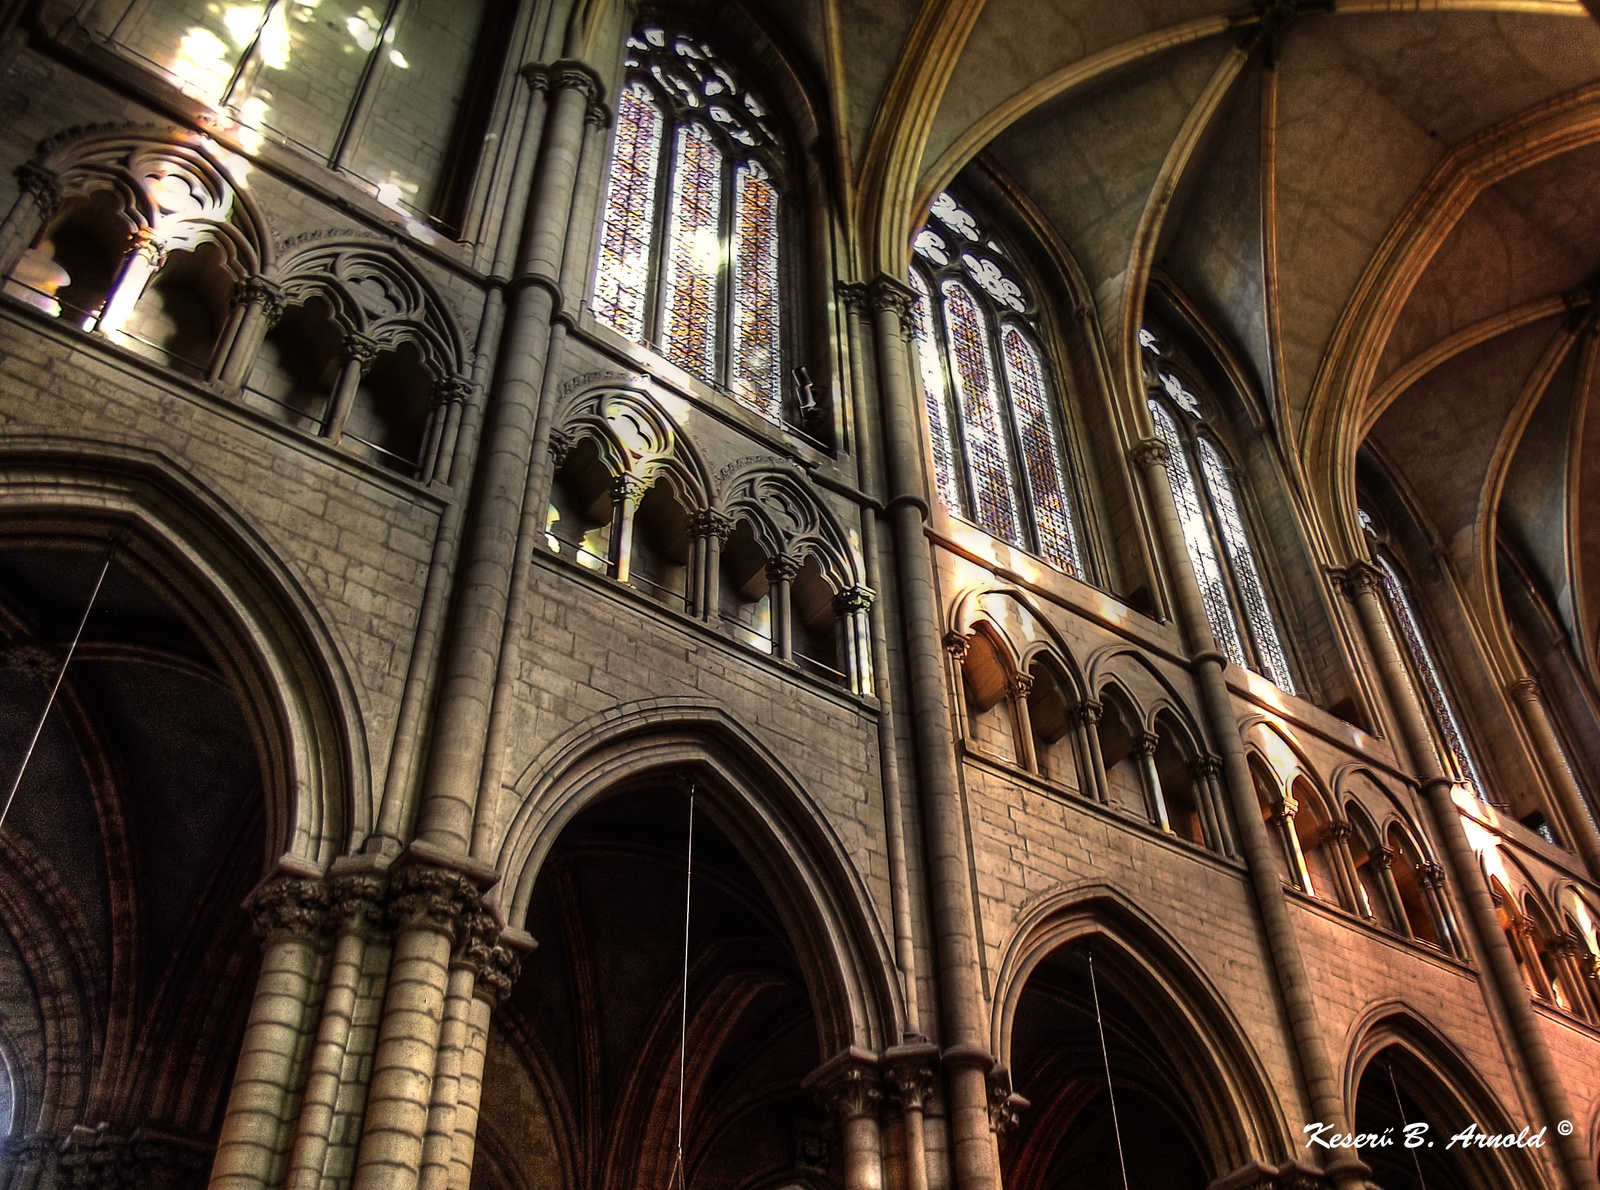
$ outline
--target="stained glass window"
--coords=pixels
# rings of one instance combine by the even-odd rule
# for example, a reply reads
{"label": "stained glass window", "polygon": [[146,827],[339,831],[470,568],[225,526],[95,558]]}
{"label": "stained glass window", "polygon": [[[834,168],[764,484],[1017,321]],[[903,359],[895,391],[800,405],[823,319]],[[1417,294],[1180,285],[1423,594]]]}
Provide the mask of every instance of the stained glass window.
{"label": "stained glass window", "polygon": [[914,237],[912,247],[918,259],[910,273],[920,376],[929,421],[936,486],[942,503],[1005,541],[1037,553],[1058,569],[1085,578],[1084,544],[1074,512],[1073,483],[1061,410],[1055,400],[1027,294],[1003,246],[984,229],[977,216],[945,192],[931,203],[931,222]]}
{"label": "stained glass window", "polygon": [[1296,690],[1254,555],[1225,465],[1215,446],[1206,437],[1197,441],[1203,475],[1216,517],[1218,528],[1231,565],[1263,673],[1284,691],[1293,694]]}
{"label": "stained glass window", "polygon": [[755,160],[738,166],[735,184],[734,305],[732,329],[733,388],[736,395],[770,419],[777,420],[781,414],[781,360],[779,348],[778,197],[766,170]]}
{"label": "stained glass window", "polygon": [[1022,451],[1022,458],[1042,553],[1056,566],[1082,576],[1083,567],[1058,446],[1062,441],[1045,382],[1043,369],[1034,346],[1015,325],[1008,325],[1002,333],[1002,354]]}
{"label": "stained glass window", "polygon": [[955,458],[949,423],[947,387],[938,354],[939,348],[933,321],[932,300],[926,283],[918,271],[912,270],[911,281],[914,296],[913,317],[923,395],[929,423],[936,485],[941,499],[952,510],[960,511],[960,484],[956,473]]}
{"label": "stained glass window", "polygon": [[706,383],[722,388],[771,421],[781,420],[784,370],[780,274],[781,212],[777,141],[764,106],[701,40],[648,22],[627,39],[627,81],[617,107],[616,132],[591,304],[597,320],[639,344],[658,344],[668,358]]}
{"label": "stained glass window", "polygon": [[1485,801],[1487,788],[1466,744],[1465,737],[1410,601],[1395,569],[1385,556],[1378,554],[1376,560],[1382,575],[1384,588],[1390,607],[1423,685],[1432,714],[1460,776],[1465,779],[1477,799]]}
{"label": "stained glass window", "polygon": [[705,380],[715,380],[718,313],[718,283],[721,261],[720,225],[725,161],[709,131],[697,122],[677,129],[667,226],[664,327],[668,357]]}
{"label": "stained glass window", "polygon": [[1233,613],[1232,604],[1218,554],[1205,515],[1185,444],[1170,413],[1158,401],[1150,400],[1149,406],[1158,434],[1168,447],[1167,476],[1208,621],[1219,648],[1234,664],[1245,667],[1247,662]]}
{"label": "stained glass window", "polygon": [[964,285],[949,279],[941,285],[950,350],[963,423],[976,519],[987,531],[1014,544],[1019,544],[1018,523],[1009,453],[1004,440],[998,393],[984,314]]}
{"label": "stained glass window", "polygon": [[635,83],[624,92],[618,104],[615,147],[605,206],[593,306],[597,318],[633,340],[644,338],[651,245],[663,123],[661,113],[651,101],[649,90]]}

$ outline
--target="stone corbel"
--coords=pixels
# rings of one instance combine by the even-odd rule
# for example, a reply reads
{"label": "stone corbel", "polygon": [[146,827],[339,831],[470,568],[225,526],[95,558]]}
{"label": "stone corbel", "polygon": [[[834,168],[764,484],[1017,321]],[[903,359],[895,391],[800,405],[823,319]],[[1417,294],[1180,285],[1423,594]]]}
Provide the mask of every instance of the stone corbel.
{"label": "stone corbel", "polygon": [[1022,1112],[1031,1106],[1030,1101],[1013,1090],[1009,1069],[996,1064],[986,1076],[990,1125],[991,1130],[1001,1137],[1012,1132],[1019,1126]]}

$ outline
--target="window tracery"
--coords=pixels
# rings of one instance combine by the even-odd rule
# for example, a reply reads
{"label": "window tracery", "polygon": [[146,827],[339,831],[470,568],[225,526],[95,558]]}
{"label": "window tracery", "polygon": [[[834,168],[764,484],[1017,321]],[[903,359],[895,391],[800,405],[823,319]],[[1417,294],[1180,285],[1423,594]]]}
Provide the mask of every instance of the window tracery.
{"label": "window tracery", "polygon": [[1167,476],[1206,614],[1219,648],[1235,665],[1256,670],[1287,693],[1297,693],[1292,670],[1233,478],[1199,396],[1172,364],[1164,336],[1147,326],[1138,333],[1146,370],[1149,408],[1158,437],[1168,446]]}
{"label": "window tracery", "polygon": [[591,303],[596,319],[633,341],[658,348],[673,362],[706,383],[722,388],[769,421],[781,421],[783,340],[780,264],[783,208],[778,143],[765,105],[722,64],[706,42],[647,22],[627,41],[627,82],[620,100]]}
{"label": "window tracery", "polygon": [[968,517],[995,537],[1039,554],[1060,570],[1086,578],[1083,545],[1075,513],[1067,439],[1039,341],[1039,330],[1029,298],[1000,245],[983,231],[976,217],[945,191],[931,203],[931,223],[912,240],[917,259],[910,272],[919,372],[932,443],[934,479],[940,500],[954,513]]}

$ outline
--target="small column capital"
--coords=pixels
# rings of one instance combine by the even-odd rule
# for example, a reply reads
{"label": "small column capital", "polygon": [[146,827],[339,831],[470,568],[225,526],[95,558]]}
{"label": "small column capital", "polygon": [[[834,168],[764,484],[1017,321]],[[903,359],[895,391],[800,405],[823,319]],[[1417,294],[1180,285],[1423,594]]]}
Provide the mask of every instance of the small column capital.
{"label": "small column capital", "polygon": [[1327,835],[1333,841],[1339,843],[1346,843],[1352,837],[1353,829],[1348,822],[1340,821],[1333,821],[1327,825]]}
{"label": "small column capital", "polygon": [[931,1044],[895,1046],[884,1054],[885,1076],[890,1088],[890,1099],[904,1111],[921,1110],[926,1106],[933,1087],[933,1079],[939,1056],[937,1047]]}
{"label": "small column capital", "polygon": [[134,232],[129,242],[129,251],[143,257],[152,271],[159,271],[165,264],[167,257],[167,249],[165,243],[156,237],[152,228],[141,227]]}
{"label": "small column capital", "polygon": [[849,314],[858,317],[866,317],[871,311],[871,297],[868,285],[857,283],[841,283],[837,290],[841,301]]}
{"label": "small column capital", "polygon": [[801,563],[797,558],[782,555],[769,561],[766,568],[766,575],[770,583],[792,582],[801,568]]}
{"label": "small column capital", "polygon": [[1035,682],[1033,675],[1029,674],[1012,674],[1008,682],[1008,695],[1015,700],[1026,700],[1031,692]]}
{"label": "small column capital", "polygon": [[869,297],[873,313],[888,312],[897,319],[902,337],[908,340],[912,338],[914,331],[912,312],[915,298],[911,290],[902,283],[884,274],[869,285]]}
{"label": "small column capital", "polygon": [[690,520],[690,536],[697,538],[709,538],[713,536],[724,543],[732,533],[736,523],[723,513],[710,509],[696,510]]}
{"label": "small column capital", "polygon": [[1006,1067],[996,1066],[987,1074],[988,1106],[991,1131],[1002,1136],[1013,1131],[1019,1126],[1021,1114],[1031,1105],[1027,1099],[1014,1091],[1009,1071]]}
{"label": "small column capital", "polygon": [[380,876],[369,874],[354,874],[335,877],[330,884],[330,918],[342,929],[370,937],[381,932],[384,922],[384,900],[387,882]]}
{"label": "small column capital", "polygon": [[1190,777],[1197,781],[1208,781],[1216,779],[1221,775],[1222,769],[1221,761],[1215,756],[1205,755],[1192,762],[1189,766]]}
{"label": "small column capital", "polygon": [[643,499],[650,486],[644,479],[632,474],[623,474],[615,478],[613,482],[613,495],[617,500],[636,504]]}
{"label": "small column capital", "polygon": [[281,318],[285,309],[283,294],[280,286],[264,277],[254,275],[234,284],[230,296],[234,306],[257,306],[269,325],[275,325]]}
{"label": "small column capital", "polygon": [[1141,755],[1153,759],[1161,738],[1156,733],[1143,733],[1136,741],[1135,746]]}
{"label": "small column capital", "polygon": [[457,938],[468,920],[468,914],[478,906],[480,894],[476,884],[464,873],[448,868],[425,865],[404,867],[391,878],[389,914],[399,929],[427,928]]}
{"label": "small column capital", "polygon": [[1434,861],[1429,860],[1421,863],[1418,867],[1418,880],[1425,888],[1441,893],[1446,887],[1446,874],[1444,868]]}
{"label": "small column capital", "polygon": [[1104,705],[1096,700],[1085,700],[1079,703],[1077,710],[1080,721],[1086,728],[1093,729],[1100,723],[1104,712]]}
{"label": "small column capital", "polygon": [[876,592],[871,588],[864,585],[858,585],[844,589],[835,596],[835,607],[837,612],[842,615],[868,611],[876,600]]}
{"label": "small column capital", "polygon": [[1508,694],[1513,698],[1521,702],[1532,705],[1540,702],[1541,690],[1540,685],[1537,679],[1531,676],[1524,676],[1508,684],[1506,689]]}
{"label": "small column capital", "polygon": [[443,407],[452,403],[464,403],[472,396],[476,388],[470,378],[464,376],[450,375],[437,380],[434,387],[435,402]]}
{"label": "small column capital", "polygon": [[379,344],[371,338],[357,332],[348,332],[344,337],[340,350],[341,360],[346,363],[356,363],[364,375],[369,369],[379,353]]}
{"label": "small column capital", "polygon": [[280,876],[270,879],[250,894],[245,903],[255,934],[263,941],[285,937],[301,941],[312,941],[320,935],[324,925],[328,900],[328,888],[319,880],[296,876]]}
{"label": "small column capital", "polygon": [[952,629],[943,636],[942,642],[945,649],[957,663],[964,661],[970,644],[970,637]]}
{"label": "small column capital", "polygon": [[17,169],[16,173],[23,190],[33,196],[36,209],[44,220],[48,221],[59,209],[62,199],[59,181],[55,172],[33,162],[26,162]]}
{"label": "small column capital", "polygon": [[1157,465],[1165,468],[1170,460],[1170,448],[1162,438],[1146,438],[1135,444],[1129,451],[1129,456],[1135,464],[1142,468],[1148,469]]}
{"label": "small column capital", "polygon": [[1299,804],[1292,794],[1285,793],[1274,808],[1273,815],[1274,821],[1292,821],[1298,813]]}
{"label": "small column capital", "polygon": [[852,1048],[840,1053],[806,1077],[804,1084],[830,1114],[842,1122],[875,1115],[882,1096],[882,1077],[876,1057],[866,1051]]}
{"label": "small column capital", "polygon": [[1383,585],[1383,575],[1375,566],[1368,562],[1358,562],[1345,570],[1338,575],[1338,581],[1348,598],[1354,599],[1366,593],[1379,593]]}

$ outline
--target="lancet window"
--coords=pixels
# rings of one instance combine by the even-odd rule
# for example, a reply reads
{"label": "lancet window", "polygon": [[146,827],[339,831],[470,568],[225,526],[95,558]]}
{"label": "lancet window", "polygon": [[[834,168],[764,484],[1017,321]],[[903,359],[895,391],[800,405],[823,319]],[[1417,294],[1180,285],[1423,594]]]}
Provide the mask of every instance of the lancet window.
{"label": "lancet window", "polygon": [[1139,331],[1147,381],[1148,405],[1157,434],[1168,448],[1167,476],[1207,616],[1219,648],[1234,664],[1255,670],[1291,695],[1297,692],[1287,654],[1236,485],[1201,396],[1171,356],[1164,337],[1149,327]]}
{"label": "lancet window", "polygon": [[[1375,550],[1374,560],[1382,576],[1382,584],[1391,615],[1408,652],[1424,693],[1438,733],[1459,777],[1471,787],[1474,796],[1486,801],[1487,786],[1466,742],[1466,737],[1415,610],[1397,569],[1384,553]],[[1372,524],[1370,516],[1362,513],[1362,523],[1370,533]]]}
{"label": "lancet window", "polygon": [[616,126],[591,303],[596,319],[632,340],[654,348],[704,382],[727,391],[746,406],[773,422],[781,420],[784,341],[779,274],[783,219],[780,144],[765,104],[698,38],[647,22],[627,39],[626,81],[616,109]]}
{"label": "lancet window", "polygon": [[1042,556],[1058,569],[1086,578],[1083,544],[1075,511],[1073,474],[1062,414],[1045,357],[1037,311],[1005,250],[968,209],[946,191],[933,201],[929,223],[912,241],[916,259],[910,273],[920,378],[932,441],[934,475],[939,498],[952,512],[971,520],[996,537]]}

